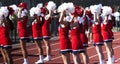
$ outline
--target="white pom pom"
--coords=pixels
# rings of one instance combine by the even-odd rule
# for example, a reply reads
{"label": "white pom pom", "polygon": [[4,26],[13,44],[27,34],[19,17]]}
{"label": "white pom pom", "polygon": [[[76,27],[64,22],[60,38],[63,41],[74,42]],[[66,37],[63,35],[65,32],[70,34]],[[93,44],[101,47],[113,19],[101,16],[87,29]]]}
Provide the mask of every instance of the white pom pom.
{"label": "white pom pom", "polygon": [[97,8],[98,13],[101,13],[102,5],[103,4],[99,4],[98,3]]}
{"label": "white pom pom", "polygon": [[62,12],[68,8],[68,7],[67,3],[65,3],[61,4],[58,8],[58,12]]}
{"label": "white pom pom", "polygon": [[7,8],[8,7],[1,7],[1,12],[5,15],[3,16],[7,17],[9,12]]}
{"label": "white pom pom", "polygon": [[102,10],[102,14],[105,15],[107,15],[112,14],[112,10],[111,7],[105,6],[101,8],[104,10]]}
{"label": "white pom pom", "polygon": [[68,22],[71,22],[69,21],[73,18],[70,16],[66,16],[65,20]]}
{"label": "white pom pom", "polygon": [[47,7],[45,7],[49,10],[55,10],[56,9],[56,5],[53,1],[49,1]]}
{"label": "white pom pom", "polygon": [[120,16],[120,13],[119,12],[115,12],[114,14],[115,18],[116,16]]}
{"label": "white pom pom", "polygon": [[78,17],[79,23],[83,23],[84,22],[84,18],[82,17]]}
{"label": "white pom pom", "polygon": [[3,13],[1,12],[1,8],[0,11],[0,19],[2,22],[3,18]]}
{"label": "white pom pom", "polygon": [[95,12],[95,10],[94,5],[91,5],[90,8],[92,14],[96,13]]}
{"label": "white pom pom", "polygon": [[30,15],[31,17],[34,16],[35,12],[35,7],[33,7],[28,11],[30,11]]}
{"label": "white pom pom", "polygon": [[28,13],[26,9],[24,9],[21,14],[21,17],[23,17],[27,15],[27,13]]}
{"label": "white pom pom", "polygon": [[89,10],[91,8],[87,7],[86,6],[85,10]]}
{"label": "white pom pom", "polygon": [[41,11],[40,8],[36,7],[34,12],[36,12],[34,13],[38,15],[36,16],[40,16]]}
{"label": "white pom pom", "polygon": [[41,12],[40,8],[36,7],[32,7],[30,10],[30,15],[31,17],[34,16],[35,13],[37,16],[40,16]]}
{"label": "white pom pom", "polygon": [[40,3],[39,4],[38,3],[36,7],[39,8],[43,7],[43,5],[44,4]]}
{"label": "white pom pom", "polygon": [[74,13],[75,9],[74,4],[71,2],[66,4],[68,5],[68,10],[70,13]]}
{"label": "white pom pom", "polygon": [[98,4],[98,8],[102,8],[102,4]]}
{"label": "white pom pom", "polygon": [[90,6],[90,9],[93,15],[95,12],[100,14],[101,12],[102,5],[100,4],[98,5],[94,5]]}
{"label": "white pom pom", "polygon": [[18,7],[14,4],[9,6],[12,7],[14,11],[15,15],[18,11]]}

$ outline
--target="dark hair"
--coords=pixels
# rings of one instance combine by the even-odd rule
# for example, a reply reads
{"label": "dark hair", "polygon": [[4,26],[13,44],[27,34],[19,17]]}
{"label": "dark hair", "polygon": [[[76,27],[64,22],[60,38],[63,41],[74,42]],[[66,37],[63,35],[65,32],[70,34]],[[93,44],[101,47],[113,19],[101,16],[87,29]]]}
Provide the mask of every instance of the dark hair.
{"label": "dark hair", "polygon": [[6,18],[11,30],[14,30],[15,26],[14,28],[14,22],[13,24],[12,20],[9,19],[9,14]]}

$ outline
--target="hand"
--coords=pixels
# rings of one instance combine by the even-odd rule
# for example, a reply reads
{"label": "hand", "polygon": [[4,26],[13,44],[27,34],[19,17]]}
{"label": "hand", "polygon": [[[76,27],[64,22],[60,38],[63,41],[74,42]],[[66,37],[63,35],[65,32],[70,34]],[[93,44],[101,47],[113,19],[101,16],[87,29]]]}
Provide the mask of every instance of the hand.
{"label": "hand", "polygon": [[49,14],[45,16],[45,20],[47,20],[51,17],[50,16]]}

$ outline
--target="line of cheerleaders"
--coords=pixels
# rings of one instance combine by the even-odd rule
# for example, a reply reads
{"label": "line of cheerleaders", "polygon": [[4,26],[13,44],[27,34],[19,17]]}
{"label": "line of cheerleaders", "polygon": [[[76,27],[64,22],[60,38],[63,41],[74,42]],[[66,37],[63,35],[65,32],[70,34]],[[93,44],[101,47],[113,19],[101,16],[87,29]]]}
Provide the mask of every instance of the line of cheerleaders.
{"label": "line of cheerleaders", "polygon": [[[88,55],[87,54],[88,41],[92,42],[94,45],[99,58],[99,63],[101,64],[105,64],[103,50],[102,52],[102,48],[103,44],[106,48],[108,59],[107,64],[113,64],[114,62],[114,52],[112,46],[112,42],[114,38],[113,35],[112,29],[114,21],[113,10],[110,6],[102,6],[101,4],[95,5],[91,5],[91,6],[84,9],[83,7],[75,5],[71,2],[67,3],[63,3],[58,7],[57,11],[60,15],[59,20],[59,27],[58,29],[59,33],[60,47],[60,51],[64,64],[70,64],[70,54],[72,54],[74,64],[81,64],[80,53],[83,57],[83,60],[84,64],[90,64]],[[20,40],[20,44],[24,60],[23,64],[29,64],[28,61],[28,59],[26,47],[26,41],[29,37],[30,36],[28,30],[27,32],[28,14],[28,8],[27,3],[23,2],[19,4],[18,7],[15,5],[6,6],[2,6],[0,9],[0,41],[1,51],[4,61],[5,64],[14,64],[12,58],[11,52],[12,46],[12,42],[9,35],[10,30],[13,30],[13,25],[12,20],[11,22],[13,16],[14,16],[18,23],[18,29]],[[43,63],[51,60],[51,50],[49,41],[50,37],[50,26],[52,15],[54,12],[52,11],[56,10],[56,4],[52,1],[50,1],[46,3],[44,7],[42,3],[39,3],[36,7],[32,7],[30,10],[30,16],[34,19],[32,23],[32,34],[33,38],[38,50],[39,56],[39,58],[37,62],[34,63],[36,64]],[[43,41],[46,47],[46,56],[44,59],[43,55],[42,42],[40,41]],[[86,35],[86,31],[88,31],[88,36]],[[17,17],[16,15],[17,13]]]}

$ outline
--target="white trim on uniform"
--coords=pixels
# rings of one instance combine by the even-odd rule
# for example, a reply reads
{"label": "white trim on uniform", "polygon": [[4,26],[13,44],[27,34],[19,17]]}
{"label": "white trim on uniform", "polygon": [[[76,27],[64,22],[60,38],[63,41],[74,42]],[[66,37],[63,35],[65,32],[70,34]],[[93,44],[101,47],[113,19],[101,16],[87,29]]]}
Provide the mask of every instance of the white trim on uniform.
{"label": "white trim on uniform", "polygon": [[73,49],[65,49],[63,50],[59,50],[63,52],[65,51],[69,51]]}
{"label": "white trim on uniform", "polygon": [[71,50],[74,52],[84,51],[86,49],[79,49],[77,50]]}
{"label": "white trim on uniform", "polygon": [[28,38],[30,37],[20,37],[20,39],[23,39]]}
{"label": "white trim on uniform", "polygon": [[33,39],[42,39],[42,37],[36,37]]}

